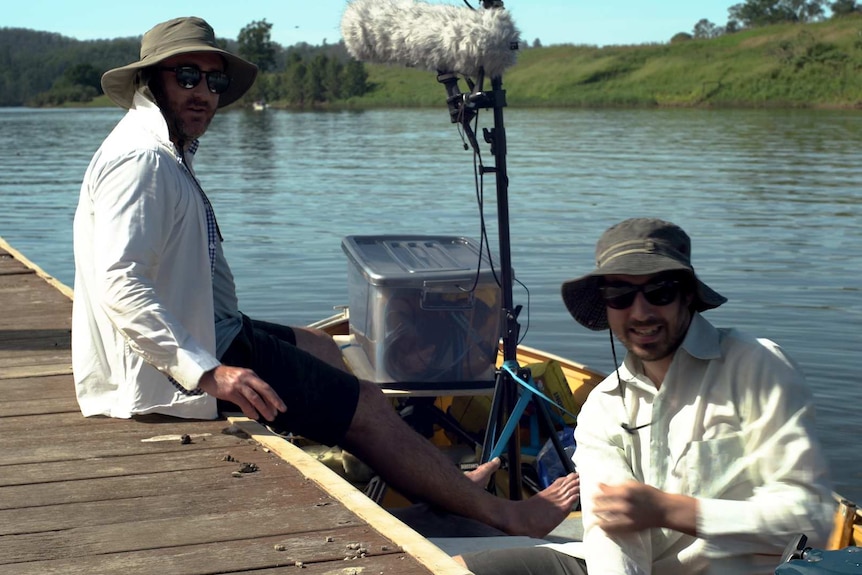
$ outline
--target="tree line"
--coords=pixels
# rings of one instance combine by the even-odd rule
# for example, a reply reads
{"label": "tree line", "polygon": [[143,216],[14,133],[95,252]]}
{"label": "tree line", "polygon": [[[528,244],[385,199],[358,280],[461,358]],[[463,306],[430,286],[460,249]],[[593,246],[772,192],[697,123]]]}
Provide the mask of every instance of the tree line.
{"label": "tree line", "polygon": [[725,25],[718,25],[706,19],[702,19],[696,23],[691,34],[683,33],[677,34],[672,41],[694,38],[701,39],[712,38],[746,29],[784,23],[810,23],[825,19],[829,10],[833,19],[862,12],[862,6],[854,0],[766,0],[746,0],[745,2],[732,5],[728,10],[728,19]]}
{"label": "tree line", "polygon": [[[139,57],[140,38],[81,41],[54,33],[17,28],[0,28],[0,106],[57,106],[70,103],[87,103],[102,94],[100,79],[104,71],[136,61]],[[253,22],[242,29],[237,40],[217,39],[223,48],[238,54],[260,66],[258,81],[240,103],[262,100],[288,106],[315,106],[362,95],[370,89],[363,64],[350,58],[342,43],[318,46],[301,43],[285,48],[271,40],[271,24],[263,20]]]}

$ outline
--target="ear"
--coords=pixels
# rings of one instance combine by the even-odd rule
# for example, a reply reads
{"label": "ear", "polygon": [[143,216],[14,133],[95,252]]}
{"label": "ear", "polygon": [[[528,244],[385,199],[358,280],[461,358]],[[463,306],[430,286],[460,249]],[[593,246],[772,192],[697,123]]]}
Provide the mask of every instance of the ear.
{"label": "ear", "polygon": [[693,315],[695,312],[696,295],[694,291],[687,291],[682,294],[681,299],[685,306],[691,313]]}

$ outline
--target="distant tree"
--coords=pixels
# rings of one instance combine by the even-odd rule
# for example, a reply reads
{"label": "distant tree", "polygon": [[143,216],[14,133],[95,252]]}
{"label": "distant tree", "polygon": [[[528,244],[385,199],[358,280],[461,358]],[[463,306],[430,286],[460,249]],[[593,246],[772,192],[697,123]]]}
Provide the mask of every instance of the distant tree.
{"label": "distant tree", "polygon": [[855,0],[835,0],[830,6],[833,17],[840,17],[845,16],[862,11],[862,10]]}
{"label": "distant tree", "polygon": [[306,77],[306,87],[308,96],[311,102],[322,102],[326,101],[326,90],[324,82],[325,71],[329,62],[329,58],[324,54],[320,52],[312,61],[308,69],[308,73]]}
{"label": "distant tree", "polygon": [[71,86],[88,86],[94,88],[97,94],[101,92],[101,82],[100,84],[101,72],[91,65],[86,64],[78,64],[70,67],[65,70],[60,80],[60,83]]}
{"label": "distant tree", "polygon": [[704,18],[698,21],[695,25],[693,31],[693,37],[697,39],[707,39],[716,37],[721,35],[721,29],[709,20]]}
{"label": "distant tree", "polygon": [[322,78],[325,94],[326,101],[332,101],[340,99],[343,93],[343,72],[344,66],[341,62],[334,58],[329,58],[325,64]]}
{"label": "distant tree", "polygon": [[729,19],[724,28],[724,34],[732,34],[737,32],[741,30],[742,26],[741,26],[740,22],[734,19]]}
{"label": "distant tree", "polygon": [[347,64],[344,71],[344,77],[342,85],[343,95],[346,98],[364,95],[368,90],[368,74],[364,66],[361,62],[351,59]]}
{"label": "distant tree", "polygon": [[728,9],[729,19],[737,21],[746,27],[755,27],[786,22],[792,22],[805,23],[815,21],[823,17],[828,0],[747,0],[743,3],[734,5]]}
{"label": "distant tree", "polygon": [[672,37],[670,41],[671,44],[675,44],[677,43],[684,42],[692,40],[692,35],[686,32],[679,32]]}
{"label": "distant tree", "polygon": [[308,70],[304,61],[300,58],[291,63],[284,75],[285,79],[284,84],[284,96],[287,101],[295,105],[303,106],[309,98],[307,87],[307,82]]}
{"label": "distant tree", "polygon": [[276,46],[271,39],[271,33],[272,25],[265,20],[254,21],[242,28],[237,39],[239,55],[257,65],[262,72],[273,70],[275,66]]}
{"label": "distant tree", "polygon": [[536,38],[535,38],[532,44],[533,49],[534,48],[538,48],[542,47],[542,43],[540,39],[538,37]]}

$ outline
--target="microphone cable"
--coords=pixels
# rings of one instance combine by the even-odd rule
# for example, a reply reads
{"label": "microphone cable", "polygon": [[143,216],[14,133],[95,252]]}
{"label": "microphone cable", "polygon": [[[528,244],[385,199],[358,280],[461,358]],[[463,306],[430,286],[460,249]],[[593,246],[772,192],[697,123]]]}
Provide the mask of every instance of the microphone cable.
{"label": "microphone cable", "polygon": [[[620,374],[620,370],[616,352],[615,349],[615,344],[612,331],[609,326],[608,331],[610,339],[612,353],[619,390],[624,413],[628,415],[625,397],[625,390],[623,381]],[[644,424],[633,426],[627,422],[622,422],[620,425],[625,432],[633,436],[637,431],[645,428],[651,426],[653,422],[650,421]]]}

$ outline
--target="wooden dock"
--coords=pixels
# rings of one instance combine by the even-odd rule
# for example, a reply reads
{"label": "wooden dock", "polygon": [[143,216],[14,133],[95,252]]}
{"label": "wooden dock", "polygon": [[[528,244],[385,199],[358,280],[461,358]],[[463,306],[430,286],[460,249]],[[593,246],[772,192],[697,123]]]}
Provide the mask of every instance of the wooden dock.
{"label": "wooden dock", "polygon": [[157,416],[125,420],[81,417],[75,398],[71,367],[71,290],[44,273],[0,238],[0,447],[0,574],[28,575],[67,574],[179,575],[228,573],[334,575],[467,575],[450,557],[369,500],[332,471],[286,441],[243,417],[212,421],[191,421]]}

